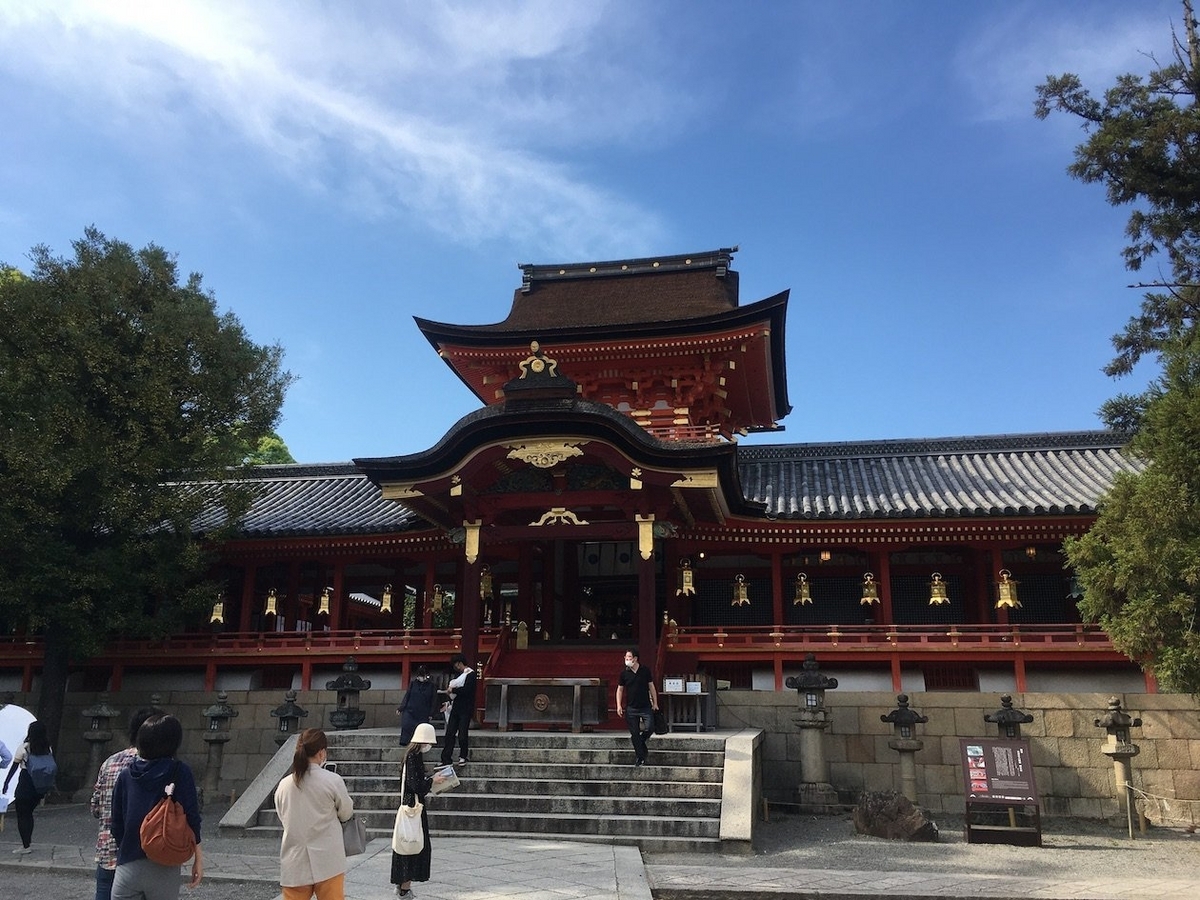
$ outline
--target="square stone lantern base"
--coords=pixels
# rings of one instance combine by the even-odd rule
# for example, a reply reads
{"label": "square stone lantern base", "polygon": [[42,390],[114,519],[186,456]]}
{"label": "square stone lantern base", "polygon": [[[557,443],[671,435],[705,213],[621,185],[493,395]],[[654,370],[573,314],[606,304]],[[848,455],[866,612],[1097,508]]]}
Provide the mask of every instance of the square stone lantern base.
{"label": "square stone lantern base", "polygon": [[833,815],[841,812],[838,794],[830,783],[801,783],[797,790],[797,802],[801,813],[824,815]]}

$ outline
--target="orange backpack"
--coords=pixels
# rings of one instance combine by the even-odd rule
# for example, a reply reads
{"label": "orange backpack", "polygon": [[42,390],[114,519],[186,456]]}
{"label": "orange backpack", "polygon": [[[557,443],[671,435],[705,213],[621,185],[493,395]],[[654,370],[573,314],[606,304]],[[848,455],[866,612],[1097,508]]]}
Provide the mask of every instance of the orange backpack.
{"label": "orange backpack", "polygon": [[161,865],[174,866],[182,865],[192,858],[195,852],[195,836],[181,804],[174,799],[175,779],[179,764],[176,760],[164,789],[164,794],[142,821],[139,832],[142,849],[148,859]]}

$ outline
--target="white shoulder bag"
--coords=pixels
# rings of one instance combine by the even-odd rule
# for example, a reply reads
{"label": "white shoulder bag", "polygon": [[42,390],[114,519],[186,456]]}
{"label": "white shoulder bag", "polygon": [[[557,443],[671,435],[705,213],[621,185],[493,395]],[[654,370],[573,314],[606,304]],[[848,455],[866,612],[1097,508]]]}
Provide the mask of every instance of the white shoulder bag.
{"label": "white shoulder bag", "polygon": [[413,806],[404,805],[403,798],[406,787],[406,778],[407,756],[402,771],[401,801],[396,816],[392,839],[392,850],[400,855],[409,856],[421,853],[424,848],[424,834],[422,826],[423,805],[415,794]]}

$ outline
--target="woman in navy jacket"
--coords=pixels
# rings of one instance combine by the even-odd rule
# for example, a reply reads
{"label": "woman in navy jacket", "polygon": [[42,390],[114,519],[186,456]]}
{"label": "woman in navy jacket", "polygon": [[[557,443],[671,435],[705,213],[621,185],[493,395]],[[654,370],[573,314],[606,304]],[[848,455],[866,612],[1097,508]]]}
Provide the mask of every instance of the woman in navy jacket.
{"label": "woman in navy jacket", "polygon": [[147,858],[140,843],[140,828],[143,820],[163,795],[165,786],[171,780],[175,785],[173,796],[182,806],[195,837],[196,843],[189,886],[194,887],[200,883],[203,871],[200,841],[201,818],[194,776],[187,764],[174,758],[182,740],[182,726],[174,716],[160,715],[149,719],[139,728],[136,745],[138,756],[118,777],[113,793],[112,835],[117,844],[117,865],[111,900],[140,900],[144,898],[179,898],[181,886],[178,866],[161,865]]}

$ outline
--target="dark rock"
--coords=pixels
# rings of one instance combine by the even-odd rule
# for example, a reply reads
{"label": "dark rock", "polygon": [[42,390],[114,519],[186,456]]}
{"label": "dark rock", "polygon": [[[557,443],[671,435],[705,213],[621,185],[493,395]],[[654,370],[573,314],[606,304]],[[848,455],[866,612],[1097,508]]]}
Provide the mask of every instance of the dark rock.
{"label": "dark rock", "polygon": [[877,791],[863,793],[854,811],[853,818],[857,833],[895,840],[934,842],[938,840],[938,826],[905,796],[895,791]]}

